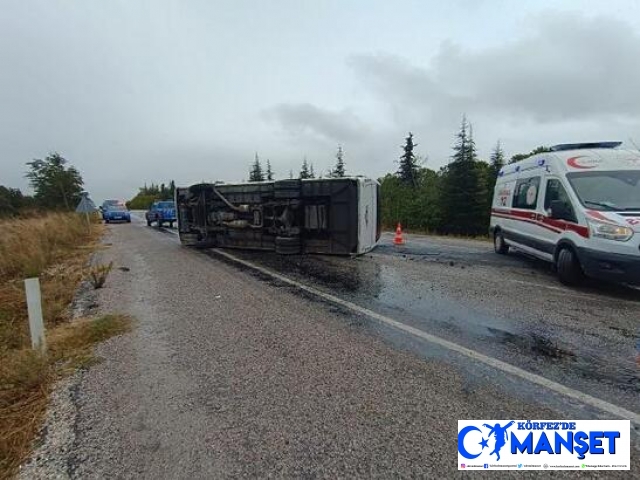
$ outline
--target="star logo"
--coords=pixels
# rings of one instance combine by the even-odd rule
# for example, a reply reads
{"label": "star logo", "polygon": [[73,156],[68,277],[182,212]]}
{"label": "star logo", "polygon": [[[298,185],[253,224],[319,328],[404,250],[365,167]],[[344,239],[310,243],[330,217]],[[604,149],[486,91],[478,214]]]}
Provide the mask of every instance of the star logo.
{"label": "star logo", "polygon": [[482,446],[482,449],[485,449],[483,448],[488,447],[488,439],[486,439],[482,438],[482,441],[478,443]]}

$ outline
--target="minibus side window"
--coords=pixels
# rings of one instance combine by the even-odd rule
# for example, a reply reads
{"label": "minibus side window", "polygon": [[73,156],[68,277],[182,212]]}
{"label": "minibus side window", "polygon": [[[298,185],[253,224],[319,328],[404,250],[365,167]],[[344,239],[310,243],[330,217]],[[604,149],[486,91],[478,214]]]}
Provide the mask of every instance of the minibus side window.
{"label": "minibus side window", "polygon": [[561,182],[557,179],[549,179],[547,182],[544,204],[545,211],[550,212],[551,204],[552,202],[557,200],[561,201],[567,205],[571,211],[572,219],[575,223],[576,219],[571,201],[566,191]]}
{"label": "minibus side window", "polygon": [[536,209],[540,184],[540,177],[530,177],[532,178],[521,179],[517,181],[514,193],[513,204],[513,208],[528,209],[532,210]]}

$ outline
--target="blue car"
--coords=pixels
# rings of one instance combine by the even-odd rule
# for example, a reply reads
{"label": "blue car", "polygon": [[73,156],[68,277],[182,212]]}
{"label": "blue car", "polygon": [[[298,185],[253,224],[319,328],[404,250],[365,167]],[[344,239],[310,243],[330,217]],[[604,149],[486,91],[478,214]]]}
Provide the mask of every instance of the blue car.
{"label": "blue car", "polygon": [[154,201],[150,206],[148,210],[145,214],[146,221],[148,226],[151,226],[153,222],[156,222],[157,226],[161,227],[165,224],[169,224],[169,228],[173,228],[173,225],[176,220],[176,214],[175,203],[169,199],[164,201]]}
{"label": "blue car", "polygon": [[127,208],[123,205],[109,205],[103,212],[103,216],[105,223],[118,222],[122,222],[131,223],[131,217],[130,213]]}

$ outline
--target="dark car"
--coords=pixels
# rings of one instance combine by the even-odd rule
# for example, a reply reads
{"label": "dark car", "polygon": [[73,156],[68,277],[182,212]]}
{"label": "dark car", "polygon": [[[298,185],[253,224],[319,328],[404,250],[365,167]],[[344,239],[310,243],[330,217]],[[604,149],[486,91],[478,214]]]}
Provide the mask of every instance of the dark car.
{"label": "dark car", "polygon": [[149,209],[145,214],[146,221],[148,226],[151,226],[153,222],[156,222],[157,226],[161,227],[165,224],[169,224],[169,228],[173,228],[173,225],[176,220],[176,215],[175,202],[168,200],[162,201],[154,201],[149,208]]}
{"label": "dark car", "polygon": [[131,216],[129,210],[123,205],[109,205],[103,211],[103,216],[105,223],[122,222],[131,223]]}

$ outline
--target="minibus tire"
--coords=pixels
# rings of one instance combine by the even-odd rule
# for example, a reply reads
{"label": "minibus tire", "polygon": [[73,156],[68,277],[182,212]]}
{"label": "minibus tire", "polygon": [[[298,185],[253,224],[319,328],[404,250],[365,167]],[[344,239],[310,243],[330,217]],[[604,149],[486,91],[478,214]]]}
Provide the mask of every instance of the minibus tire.
{"label": "minibus tire", "polygon": [[580,285],[584,279],[584,274],[577,257],[572,248],[568,247],[564,247],[559,251],[556,262],[556,268],[559,279],[562,284],[573,286]]}
{"label": "minibus tire", "polygon": [[508,254],[509,250],[509,246],[505,242],[504,237],[500,231],[496,231],[494,235],[494,248],[495,252],[499,254],[504,255]]}
{"label": "minibus tire", "polygon": [[277,254],[286,255],[293,255],[300,254],[302,249],[301,243],[301,239],[298,237],[276,237],[275,242],[275,250]]}

